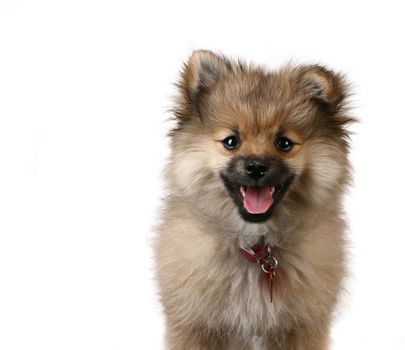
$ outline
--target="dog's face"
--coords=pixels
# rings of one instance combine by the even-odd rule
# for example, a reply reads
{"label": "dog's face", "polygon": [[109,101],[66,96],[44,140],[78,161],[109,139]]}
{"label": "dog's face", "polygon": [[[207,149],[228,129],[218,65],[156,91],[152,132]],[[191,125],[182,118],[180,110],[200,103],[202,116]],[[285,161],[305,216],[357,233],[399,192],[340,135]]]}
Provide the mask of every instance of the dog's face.
{"label": "dog's face", "polygon": [[280,206],[295,208],[314,205],[329,205],[340,191],[347,179],[347,132],[345,127],[352,120],[344,115],[345,84],[340,76],[319,66],[288,66],[277,72],[267,72],[262,69],[231,61],[207,51],[196,51],[186,65],[179,86],[181,92],[175,110],[178,123],[172,134],[173,157],[170,169],[171,185],[176,194],[187,198],[206,214],[220,218],[230,216],[235,209],[246,222],[263,222],[271,218]]}

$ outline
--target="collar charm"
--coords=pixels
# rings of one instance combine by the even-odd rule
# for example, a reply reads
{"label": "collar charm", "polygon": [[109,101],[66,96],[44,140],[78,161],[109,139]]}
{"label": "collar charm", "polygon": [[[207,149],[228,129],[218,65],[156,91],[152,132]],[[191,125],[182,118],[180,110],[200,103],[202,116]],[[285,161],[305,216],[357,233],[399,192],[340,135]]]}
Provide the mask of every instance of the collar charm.
{"label": "collar charm", "polygon": [[240,252],[248,261],[259,264],[264,274],[268,275],[268,281],[269,289],[270,301],[272,304],[273,296],[273,285],[274,281],[273,280],[276,274],[275,270],[276,270],[278,263],[277,259],[272,255],[272,251],[270,245],[264,245],[256,248],[245,248],[240,246],[239,249]]}

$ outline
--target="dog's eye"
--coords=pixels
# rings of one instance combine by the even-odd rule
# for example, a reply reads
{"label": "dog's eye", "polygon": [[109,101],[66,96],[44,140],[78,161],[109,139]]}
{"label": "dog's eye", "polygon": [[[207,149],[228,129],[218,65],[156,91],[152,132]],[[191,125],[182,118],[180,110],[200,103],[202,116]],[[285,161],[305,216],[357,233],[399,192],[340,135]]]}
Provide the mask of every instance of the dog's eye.
{"label": "dog's eye", "polygon": [[283,152],[287,152],[291,150],[294,146],[294,142],[292,141],[286,137],[279,137],[276,142],[277,147],[279,150]]}
{"label": "dog's eye", "polygon": [[236,149],[239,145],[240,141],[239,141],[238,137],[234,136],[230,136],[226,138],[225,138],[222,142],[224,146],[227,150],[232,150]]}

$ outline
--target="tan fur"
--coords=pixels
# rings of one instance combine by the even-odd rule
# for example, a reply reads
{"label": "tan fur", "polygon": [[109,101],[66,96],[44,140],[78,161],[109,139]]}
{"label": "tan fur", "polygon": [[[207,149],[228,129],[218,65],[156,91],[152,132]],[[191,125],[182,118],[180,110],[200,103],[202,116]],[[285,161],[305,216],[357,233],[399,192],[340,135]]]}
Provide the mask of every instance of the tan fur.
{"label": "tan fur", "polygon": [[[223,57],[207,51],[196,51],[185,66],[179,86],[180,92],[174,111],[179,126],[171,133],[172,153],[165,173],[168,193],[162,212],[155,248],[157,277],[167,322],[166,349],[174,350],[233,349],[251,349],[254,337],[260,337],[265,349],[302,350],[327,349],[331,316],[338,298],[345,270],[344,260],[345,248],[345,224],[342,218],[341,197],[349,180],[347,132],[346,127],[353,119],[347,116],[344,104],[346,88],[342,77],[322,67],[316,66],[288,66],[276,72],[268,72],[261,68],[230,61]],[[220,173],[232,158],[241,155],[247,156],[256,155],[281,158],[294,172],[296,177],[286,195],[269,220],[263,223],[250,223],[243,220],[220,179]],[[274,301],[270,303],[267,288],[261,283],[262,273],[260,266],[247,262],[238,251],[238,246],[254,246],[262,236],[272,246],[279,263],[274,283]],[[274,147],[274,136],[281,131],[298,144],[291,152],[283,154]],[[225,149],[220,141],[234,133],[237,128],[243,141],[239,149],[231,152]]]}

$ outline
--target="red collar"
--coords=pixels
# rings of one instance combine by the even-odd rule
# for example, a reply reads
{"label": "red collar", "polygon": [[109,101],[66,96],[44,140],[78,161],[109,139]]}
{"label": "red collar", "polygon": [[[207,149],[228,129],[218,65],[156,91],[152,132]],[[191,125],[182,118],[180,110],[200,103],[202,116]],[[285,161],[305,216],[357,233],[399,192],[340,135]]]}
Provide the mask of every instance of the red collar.
{"label": "red collar", "polygon": [[273,285],[274,281],[273,280],[278,263],[277,259],[276,259],[272,253],[271,247],[268,244],[253,248],[249,248],[239,247],[239,252],[250,262],[260,264],[262,271],[269,276],[268,281],[270,298],[270,302],[272,302],[273,296]]}

